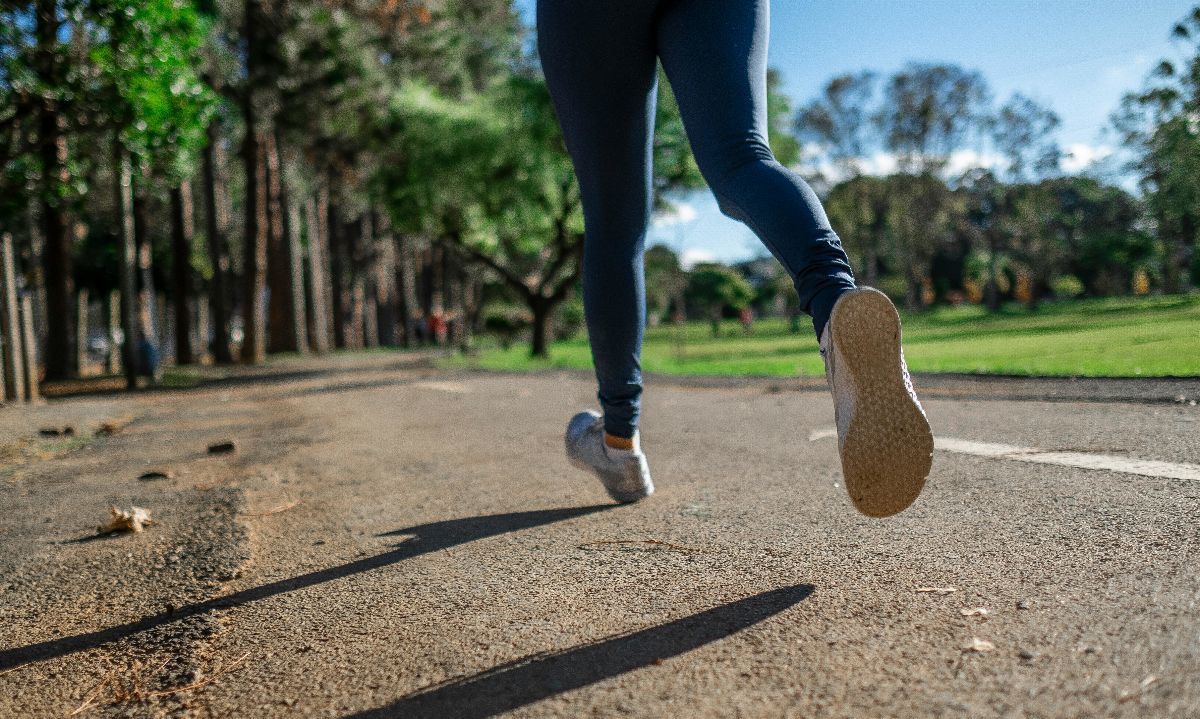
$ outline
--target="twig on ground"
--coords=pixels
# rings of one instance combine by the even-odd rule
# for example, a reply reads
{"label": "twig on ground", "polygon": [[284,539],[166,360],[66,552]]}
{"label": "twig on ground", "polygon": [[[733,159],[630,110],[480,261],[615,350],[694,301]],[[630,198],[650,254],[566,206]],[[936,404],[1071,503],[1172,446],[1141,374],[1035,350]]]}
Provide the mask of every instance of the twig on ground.
{"label": "twig on ground", "polygon": [[291,509],[301,504],[301,500],[292,500],[292,501],[269,510],[258,512],[243,513],[242,516],[247,517],[263,517],[278,514]]}
{"label": "twig on ground", "polygon": [[215,681],[222,676],[233,671],[241,665],[250,656],[250,652],[248,651],[225,667],[217,670],[207,677],[187,685],[170,689],[151,692],[145,696],[149,697],[167,696],[195,690],[203,687]]}
{"label": "twig on ground", "polygon": [[640,540],[600,540],[588,542],[579,545],[579,548],[584,550],[593,551],[603,545],[637,545],[641,544],[659,547],[665,550],[670,550],[697,553],[705,551],[699,548],[690,547],[660,540],[650,539],[642,539]]}
{"label": "twig on ground", "polygon": [[109,671],[88,693],[81,704],[66,716],[73,717],[99,704],[98,697],[100,693],[116,676],[116,669]]}

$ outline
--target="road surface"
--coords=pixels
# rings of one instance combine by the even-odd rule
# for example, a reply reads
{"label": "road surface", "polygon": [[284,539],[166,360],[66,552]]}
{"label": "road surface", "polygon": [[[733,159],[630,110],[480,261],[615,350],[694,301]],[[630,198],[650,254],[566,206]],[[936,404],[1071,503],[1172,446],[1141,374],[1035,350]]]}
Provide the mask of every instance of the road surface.
{"label": "road surface", "polygon": [[[636,506],[612,506],[596,482],[569,466],[560,435],[571,413],[594,404],[592,385],[579,373],[515,375],[440,372],[401,356],[328,360],[184,390],[59,400],[37,408],[0,408],[0,717],[126,716],[267,717],[609,717],[1200,717],[1200,431],[1200,381],[1107,385],[919,381],[939,446],[925,495],[900,517],[877,521],[855,514],[840,484],[830,400],[820,383],[650,381],[642,437],[659,492]],[[96,535],[110,504],[147,507],[157,522],[140,534]],[[73,438],[41,438],[38,428],[74,427]],[[209,455],[209,444],[234,440],[234,453]],[[115,434],[92,436],[106,421]]]}

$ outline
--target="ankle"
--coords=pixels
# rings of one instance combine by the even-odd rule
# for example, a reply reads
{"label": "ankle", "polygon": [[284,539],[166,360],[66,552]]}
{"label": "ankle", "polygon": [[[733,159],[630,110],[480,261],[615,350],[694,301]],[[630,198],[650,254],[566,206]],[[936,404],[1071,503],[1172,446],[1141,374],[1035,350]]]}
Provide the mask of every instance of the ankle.
{"label": "ankle", "polygon": [[637,450],[638,440],[636,433],[633,437],[626,438],[614,435],[605,432],[604,437],[604,442],[606,449],[632,452]]}

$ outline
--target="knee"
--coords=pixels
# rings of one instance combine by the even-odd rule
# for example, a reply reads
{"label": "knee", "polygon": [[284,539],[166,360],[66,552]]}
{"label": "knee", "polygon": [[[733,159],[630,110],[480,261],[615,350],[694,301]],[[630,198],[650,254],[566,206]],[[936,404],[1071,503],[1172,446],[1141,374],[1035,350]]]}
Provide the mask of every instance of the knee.
{"label": "knee", "polygon": [[749,167],[775,163],[775,158],[765,138],[757,134],[752,134],[723,142],[704,148],[696,148],[695,152],[697,163],[705,180],[715,189],[727,184],[732,181]]}
{"label": "knee", "polygon": [[722,212],[735,219],[743,219],[736,200],[740,188],[745,187],[747,174],[752,175],[777,163],[764,137],[755,135],[729,142],[696,154],[697,162],[702,174],[713,193]]}

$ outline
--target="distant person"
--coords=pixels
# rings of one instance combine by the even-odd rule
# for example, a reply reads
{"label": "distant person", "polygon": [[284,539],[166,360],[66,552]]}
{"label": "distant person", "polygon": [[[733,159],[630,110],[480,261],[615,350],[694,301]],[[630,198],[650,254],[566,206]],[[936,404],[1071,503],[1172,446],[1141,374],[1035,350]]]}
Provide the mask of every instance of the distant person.
{"label": "distant person", "polygon": [[912,388],[901,350],[899,318],[890,300],[875,289],[857,288],[848,259],[813,190],[797,175],[777,163],[768,147],[766,71],[769,7],[766,0],[539,0],[537,13],[541,63],[580,185],[586,229],[583,264],[584,305],[603,414],[582,411],[569,421],[565,438],[568,457],[575,465],[595,473],[615,500],[630,503],[652,494],[653,486],[638,432],[642,380],[639,360],[645,322],[643,248],[653,200],[652,150],[658,59],[672,84],[696,160],[724,213],[748,225],[789,272],[799,295],[801,309],[812,317],[833,396],[844,480],[854,504],[865,514],[884,517],[902,510],[917,498],[930,468],[933,440],[924,412]]}

